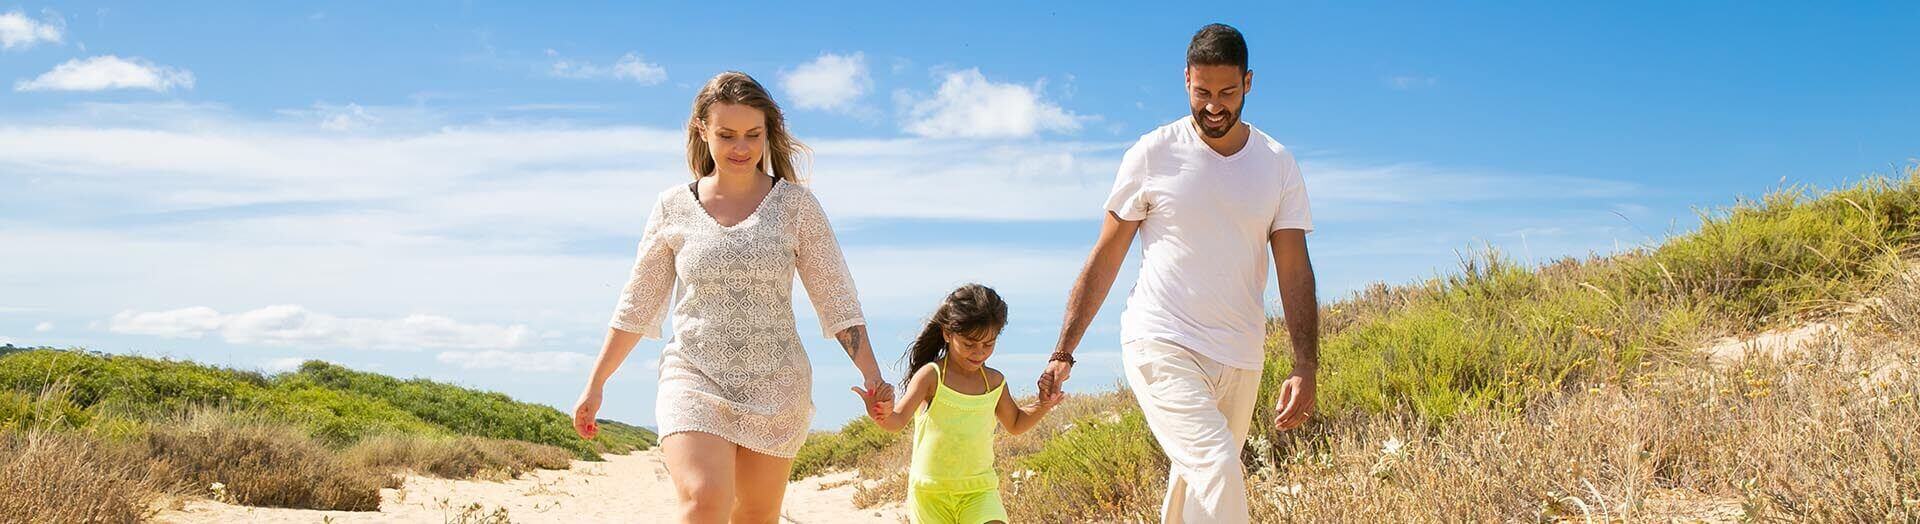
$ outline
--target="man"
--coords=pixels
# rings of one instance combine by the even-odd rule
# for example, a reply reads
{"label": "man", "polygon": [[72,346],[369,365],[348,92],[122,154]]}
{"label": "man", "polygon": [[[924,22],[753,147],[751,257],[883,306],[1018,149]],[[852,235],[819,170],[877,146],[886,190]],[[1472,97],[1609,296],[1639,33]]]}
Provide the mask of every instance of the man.
{"label": "man", "polygon": [[1059,389],[1071,372],[1073,352],[1112,284],[1136,234],[1143,240],[1142,267],[1120,322],[1125,376],[1172,467],[1161,514],[1164,522],[1245,522],[1249,519],[1241,451],[1248,434],[1264,362],[1266,261],[1269,254],[1276,270],[1293,351],[1291,375],[1282,385],[1272,424],[1282,432],[1300,426],[1313,410],[1318,337],[1317,298],[1304,235],[1312,229],[1306,189],[1294,157],[1278,142],[1239,118],[1252,83],[1244,37],[1233,27],[1215,23],[1202,28],[1191,40],[1184,76],[1193,114],[1144,135],[1123,157],[1098,240],[1071,291],[1060,339],[1039,384],[1043,397]]}

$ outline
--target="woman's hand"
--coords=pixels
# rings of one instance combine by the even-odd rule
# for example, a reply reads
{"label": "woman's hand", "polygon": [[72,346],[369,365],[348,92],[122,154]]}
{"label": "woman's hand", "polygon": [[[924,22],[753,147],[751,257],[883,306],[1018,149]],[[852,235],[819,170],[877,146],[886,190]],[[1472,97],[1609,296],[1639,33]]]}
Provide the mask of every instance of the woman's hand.
{"label": "woman's hand", "polygon": [[582,438],[591,439],[597,435],[597,429],[596,415],[602,400],[602,388],[589,386],[583,393],[573,411],[573,427]]}

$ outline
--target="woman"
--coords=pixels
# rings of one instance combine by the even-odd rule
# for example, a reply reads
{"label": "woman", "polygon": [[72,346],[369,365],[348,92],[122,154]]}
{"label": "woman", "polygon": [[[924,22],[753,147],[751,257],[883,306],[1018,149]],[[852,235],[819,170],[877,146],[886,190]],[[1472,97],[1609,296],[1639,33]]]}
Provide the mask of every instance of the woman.
{"label": "woman", "polygon": [[621,295],[593,375],[574,412],[574,426],[583,437],[592,438],[604,383],[640,338],[659,338],[661,316],[673,296],[673,335],[661,354],[656,420],[666,464],[679,495],[683,522],[777,522],[793,456],[806,438],[812,413],[810,364],[796,332],[791,301],[792,277],[798,272],[827,335],[837,338],[862,374],[870,411],[876,398],[893,398],[872,354],[854,286],[827,218],[809,190],[797,184],[794,157],[803,147],[788,134],[781,111],[761,85],[746,74],[729,72],[713,77],[696,96],[688,126],[688,161],[695,181],[660,192],[647,221],[631,276]]}

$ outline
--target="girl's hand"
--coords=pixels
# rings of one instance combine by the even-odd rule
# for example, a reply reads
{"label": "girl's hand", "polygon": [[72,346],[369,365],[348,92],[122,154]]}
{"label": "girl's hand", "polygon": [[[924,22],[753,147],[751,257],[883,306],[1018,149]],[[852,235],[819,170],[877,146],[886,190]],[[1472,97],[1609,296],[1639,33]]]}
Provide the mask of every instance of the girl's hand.
{"label": "girl's hand", "polygon": [[883,420],[887,415],[893,411],[893,392],[890,385],[883,382],[876,385],[869,383],[868,387],[856,386],[850,389],[860,396],[870,418],[878,422]]}
{"label": "girl's hand", "polygon": [[600,388],[590,386],[583,393],[573,411],[573,427],[582,438],[591,439],[597,435],[597,423],[595,417],[602,401],[602,392]]}
{"label": "girl's hand", "polygon": [[1041,394],[1038,399],[1040,407],[1044,409],[1051,409],[1057,406],[1064,401],[1066,394],[1064,391],[1056,390],[1051,395]]}

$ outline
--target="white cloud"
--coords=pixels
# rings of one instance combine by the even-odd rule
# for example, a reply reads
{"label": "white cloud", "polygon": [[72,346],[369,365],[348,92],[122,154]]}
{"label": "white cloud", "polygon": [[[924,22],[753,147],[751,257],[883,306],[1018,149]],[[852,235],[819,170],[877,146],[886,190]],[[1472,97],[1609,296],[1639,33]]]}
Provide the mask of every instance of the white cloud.
{"label": "white cloud", "polygon": [[72,59],[33,79],[16,82],[15,91],[98,91],[112,89],[142,89],[163,92],[176,88],[191,89],[195,83],[191,71],[158,65],[136,57],[124,59],[113,55],[104,55],[82,59]]}
{"label": "white cloud", "polygon": [[224,316],[211,308],[200,306],[159,312],[141,313],[130,311],[124,311],[114,316],[110,321],[110,332],[145,335],[173,338],[199,339],[209,332],[217,331],[224,322]]}
{"label": "white cloud", "polygon": [[365,349],[476,348],[510,348],[518,346],[530,336],[524,325],[505,326],[462,323],[443,316],[416,314],[394,319],[344,318],[311,311],[296,305],[275,305],[234,314],[222,314],[211,308],[200,306],[153,312],[123,311],[109,321],[109,331],[116,333],[198,339],[210,333],[217,333],[227,342],[237,344],[293,345]]}
{"label": "white cloud", "polygon": [[[218,106],[86,104],[45,121],[0,120],[0,184],[39,178],[46,183],[12,185],[29,201],[47,203],[49,212],[0,222],[0,245],[32,246],[46,256],[0,259],[0,293],[31,318],[111,317],[96,329],[128,334],[223,340],[313,354],[327,347],[407,347],[447,353],[447,369],[497,365],[549,350],[588,348],[598,343],[653,194],[685,181],[684,131],[670,127],[588,125],[548,119],[457,124],[444,115],[416,118],[383,106],[362,108],[380,120],[378,133],[335,133],[321,128],[323,105],[298,109],[293,118],[246,119]],[[1063,298],[1091,238],[1037,242],[1024,232],[1028,223],[1097,218],[1125,142],[1043,137],[1019,141],[948,138],[813,139],[812,186],[833,216],[878,338],[910,337],[908,317],[922,315],[954,284],[978,279],[1008,295],[1020,330],[1055,331]],[[1427,260],[1448,259],[1471,239],[1440,234],[1478,231],[1491,235],[1518,227],[1564,227],[1568,233],[1556,247],[1530,237],[1535,253],[1603,245],[1604,239],[1539,209],[1593,207],[1593,213],[1617,222],[1605,207],[1635,200],[1637,186],[1619,182],[1312,157],[1304,167],[1321,226],[1314,255],[1325,261],[1324,297],[1340,283],[1428,274]],[[930,228],[975,228],[967,243],[934,243],[938,238],[862,235],[861,231],[919,219]],[[837,348],[808,335],[822,377],[849,369]],[[1343,261],[1364,259],[1413,261],[1397,273]],[[1395,256],[1339,258],[1341,252],[1376,244]],[[1354,228],[1357,213],[1377,212],[1391,228]],[[418,310],[445,315],[420,327],[402,321]],[[803,296],[794,297],[803,334],[812,318]],[[278,303],[301,304],[236,313],[226,307]],[[656,344],[629,358],[651,367]],[[1034,369],[1008,368],[1029,385]],[[176,303],[215,306],[164,311]],[[1388,241],[1388,232],[1425,242]],[[897,350],[881,352],[890,366]],[[40,283],[61,283],[56,294]],[[1008,242],[990,240],[1004,229]],[[1124,300],[1123,285],[1109,299]]]}
{"label": "white cloud", "polygon": [[[80,122],[132,122],[109,125],[0,123],[0,177],[37,177],[50,182],[26,187],[23,198],[60,204],[62,211],[0,228],[0,245],[30,245],[49,256],[0,261],[0,294],[58,315],[147,310],[163,304],[302,304],[296,311],[254,315],[272,320],[349,311],[359,317],[282,331],[240,322],[240,315],[203,308],[126,314],[110,323],[120,332],[305,346],[434,347],[395,325],[410,312],[427,311],[498,331],[528,325],[515,349],[528,350],[592,343],[601,332],[653,194],[685,180],[683,130],[515,121],[341,135],[316,128],[313,120],[238,121],[217,108],[170,106],[151,119],[111,116],[126,106],[91,106]],[[1089,220],[1098,216],[1125,142],[896,138],[816,140],[812,184],[846,239],[859,239],[859,230],[905,219],[938,219],[953,227],[1004,228],[1009,221]],[[1436,234],[1449,231],[1504,232],[1517,226],[1570,227],[1565,219],[1539,216],[1538,202],[1631,201],[1638,186],[1620,182],[1310,158],[1304,167],[1323,232],[1341,235],[1317,256],[1368,245],[1382,233],[1351,229],[1357,219],[1401,221],[1411,213],[1434,218],[1413,230],[1395,224],[1395,233],[1432,237],[1419,245],[1382,244],[1410,256],[1451,252],[1472,240]],[[943,247],[848,244],[845,248],[870,311],[918,314],[951,285],[976,278],[1022,295],[1021,308],[1055,308],[1085,255],[1082,244],[1020,248],[989,243]],[[455,337],[435,349],[474,351],[508,349],[504,343]],[[60,216],[89,216],[103,205],[112,207],[117,224],[59,222]],[[63,293],[48,293],[31,282],[61,282]],[[557,328],[570,336],[551,341],[535,334]],[[1486,205],[1524,201],[1529,211]],[[1464,213],[1499,219],[1469,224]],[[1590,239],[1570,233],[1567,244]]]}
{"label": "white cloud", "polygon": [[322,112],[319,126],[325,129],[335,131],[349,131],[367,128],[377,123],[381,120],[357,104],[349,103],[344,106],[324,106],[316,104],[316,109]]}
{"label": "white cloud", "polygon": [[29,48],[43,42],[50,43],[61,43],[64,32],[64,19],[50,14],[43,20],[35,20],[17,10],[0,14],[0,50],[8,50]]}
{"label": "white cloud", "polygon": [[39,323],[35,326],[34,331],[42,333],[52,331],[56,325],[49,321],[44,321]]}
{"label": "white cloud", "polygon": [[266,361],[261,367],[262,370],[271,373],[277,373],[288,372],[296,370],[310,358],[306,357],[285,357],[283,358],[277,358]]}
{"label": "white cloud", "polygon": [[824,53],[817,58],[780,74],[780,83],[796,106],[803,109],[840,110],[848,109],[852,103],[870,91],[873,83],[863,53],[856,52],[851,55]]}
{"label": "white cloud", "polygon": [[549,66],[548,74],[557,78],[578,79],[594,79],[609,78],[619,80],[627,80],[648,86],[660,84],[667,79],[667,73],[664,67],[645,61],[639,53],[629,52],[608,67],[589,62],[560,58],[556,51],[549,49],[547,55],[556,59]]}
{"label": "white cloud", "polygon": [[[586,127],[509,121],[470,127],[445,126],[372,135],[340,135],[313,129],[228,120],[213,110],[169,107],[156,120],[192,123],[178,128],[145,124],[99,127],[64,124],[0,126],[0,170],[55,180],[29,196],[40,201],[113,203],[119,212],[158,217],[172,213],[211,213],[230,208],[319,203],[318,210],[239,217],[167,229],[176,235],[260,246],[342,245],[366,249],[420,249],[444,245],[466,251],[521,253],[552,251],[571,238],[632,235],[646,212],[643,205],[658,189],[685,181],[683,130],[645,127]],[[1097,215],[1126,142],[896,138],[815,140],[811,183],[838,223],[906,218],[990,221],[1083,219]],[[1380,165],[1335,158],[1306,158],[1303,167],[1318,217],[1404,216],[1405,206],[1468,202],[1631,199],[1640,187],[1630,182],[1563,176],[1510,174],[1409,163]],[[106,105],[85,116],[91,120],[112,120]]]}
{"label": "white cloud", "polygon": [[16,342],[11,338],[3,336],[0,336],[0,345],[12,345]]}
{"label": "white cloud", "polygon": [[575,371],[585,369],[594,363],[596,357],[580,353],[559,351],[545,352],[518,352],[494,350],[486,351],[446,351],[438,354],[435,359],[441,363],[455,365],[465,369],[497,369],[515,371],[543,373]]}
{"label": "white cloud", "polygon": [[907,108],[908,118],[903,130],[914,135],[945,138],[1009,138],[1033,136],[1041,132],[1072,132],[1080,129],[1083,118],[1043,99],[1039,84],[1029,86],[1017,84],[991,82],[976,68],[947,73],[939,89],[932,97],[922,99],[915,93],[900,93],[895,97]]}

